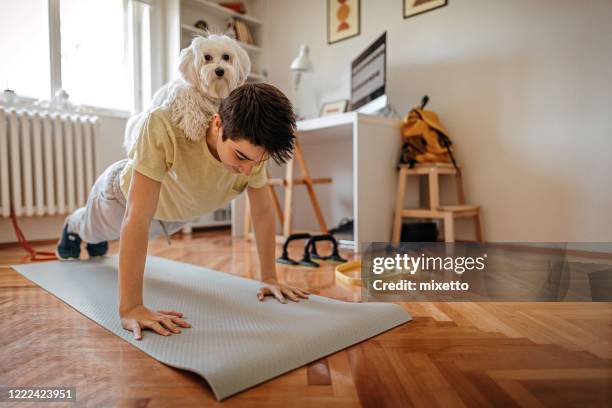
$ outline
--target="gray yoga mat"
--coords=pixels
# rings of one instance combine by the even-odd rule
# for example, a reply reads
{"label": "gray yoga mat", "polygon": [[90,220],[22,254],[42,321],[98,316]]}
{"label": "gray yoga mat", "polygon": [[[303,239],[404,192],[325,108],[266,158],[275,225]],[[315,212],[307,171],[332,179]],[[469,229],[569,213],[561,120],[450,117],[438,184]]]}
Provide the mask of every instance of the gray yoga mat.
{"label": "gray yoga mat", "polygon": [[192,326],[180,334],[164,337],[145,330],[142,341],[133,340],[132,333],[121,328],[117,310],[117,285],[118,257],[114,255],[93,260],[74,262],[52,261],[11,266],[18,272],[88,317],[157,360],[174,367],[194,372],[205,378],[219,400],[366,339],[411,320],[410,315],[398,305],[387,303],[349,303],[314,295],[308,300],[281,304],[268,296],[262,303],[255,298],[259,282],[197,266],[151,256],[147,258],[144,285],[144,302],[150,309],[174,309],[182,312]]}

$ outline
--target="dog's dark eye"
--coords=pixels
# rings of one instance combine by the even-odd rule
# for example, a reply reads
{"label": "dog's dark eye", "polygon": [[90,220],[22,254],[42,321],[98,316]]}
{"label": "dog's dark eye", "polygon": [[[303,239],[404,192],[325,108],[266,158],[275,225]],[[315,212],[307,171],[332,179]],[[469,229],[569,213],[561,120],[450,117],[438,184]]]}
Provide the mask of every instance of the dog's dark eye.
{"label": "dog's dark eye", "polygon": [[227,54],[223,54],[222,59],[226,61],[228,61],[230,58],[231,57]]}
{"label": "dog's dark eye", "polygon": [[206,54],[204,58],[205,58],[206,61],[211,61],[213,59],[211,55],[207,54]]}

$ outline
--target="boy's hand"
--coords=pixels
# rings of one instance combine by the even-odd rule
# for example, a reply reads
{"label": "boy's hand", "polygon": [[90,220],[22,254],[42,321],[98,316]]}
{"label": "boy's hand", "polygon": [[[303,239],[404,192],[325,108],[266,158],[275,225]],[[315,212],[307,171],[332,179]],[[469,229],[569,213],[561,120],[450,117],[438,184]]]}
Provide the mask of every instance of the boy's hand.
{"label": "boy's hand", "polygon": [[168,310],[152,311],[142,305],[138,305],[129,310],[120,314],[122,326],[125,329],[133,332],[135,340],[141,340],[142,336],[141,329],[146,328],[150,329],[161,335],[168,336],[172,334],[181,332],[176,325],[187,328],[192,326],[180,317],[184,315],[179,312]]}
{"label": "boy's hand", "polygon": [[261,286],[257,293],[258,300],[262,301],[266,295],[273,295],[280,303],[287,303],[283,294],[293,301],[300,302],[298,298],[308,299],[308,294],[311,293],[306,290],[279,283],[276,279],[271,278],[263,281]]}

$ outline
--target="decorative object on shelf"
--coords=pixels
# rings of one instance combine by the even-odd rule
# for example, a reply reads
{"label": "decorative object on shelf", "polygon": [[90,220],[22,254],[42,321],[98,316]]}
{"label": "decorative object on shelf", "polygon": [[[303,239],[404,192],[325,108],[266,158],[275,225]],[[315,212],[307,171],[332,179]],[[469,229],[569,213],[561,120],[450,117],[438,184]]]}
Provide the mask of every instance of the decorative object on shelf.
{"label": "decorative object on shelf", "polygon": [[222,2],[217,4],[219,4],[219,5],[234,11],[241,14],[246,14],[246,8],[244,3],[240,2]]}
{"label": "decorative object on shelf", "polygon": [[14,90],[9,89],[5,89],[2,94],[2,102],[9,105],[14,105],[17,100],[17,96]]}
{"label": "decorative object on shelf", "polygon": [[333,44],[340,41],[354,37],[360,34],[360,0],[327,0],[327,24],[328,44]]}
{"label": "decorative object on shelf", "polygon": [[209,27],[207,22],[203,20],[198,20],[194,25],[194,27],[200,30],[207,31],[208,31],[208,27]]}
{"label": "decorative object on shelf", "polygon": [[236,35],[236,39],[241,42],[246,43],[244,44],[254,45],[254,40],[248,25],[244,22],[238,19],[232,18],[228,23],[228,28],[231,26],[234,30]]}
{"label": "decorative object on shelf", "polygon": [[61,89],[60,89],[56,91],[52,100],[52,106],[58,109],[67,109],[71,107],[71,105],[69,101],[69,95],[65,90]]}
{"label": "decorative object on shelf", "polygon": [[312,63],[309,57],[309,49],[308,45],[301,45],[299,53],[297,57],[291,62],[290,69],[295,73],[294,80],[294,88],[297,92],[301,78],[302,73],[311,72],[313,68]]}
{"label": "decorative object on shelf", "polygon": [[224,35],[225,35],[236,40],[238,40],[237,35],[235,24],[235,19],[231,18],[227,20],[226,25],[226,29],[224,33]]}
{"label": "decorative object on shelf", "polygon": [[36,100],[33,104],[36,108],[53,110],[62,111],[68,111],[82,113],[87,113],[87,108],[82,106],[78,106],[73,104],[69,101],[69,95],[64,89],[58,89],[55,93],[51,100]]}
{"label": "decorative object on shelf", "polygon": [[348,106],[348,102],[347,98],[342,100],[334,101],[324,103],[321,108],[320,116],[329,116],[346,112]]}
{"label": "decorative object on shelf", "polygon": [[227,21],[225,35],[229,36],[234,39],[238,40],[237,32],[235,24],[235,19],[230,17]]}
{"label": "decorative object on shelf", "polygon": [[404,19],[418,15],[432,10],[438,8],[446,6],[448,4],[448,0],[403,0],[403,15]]}

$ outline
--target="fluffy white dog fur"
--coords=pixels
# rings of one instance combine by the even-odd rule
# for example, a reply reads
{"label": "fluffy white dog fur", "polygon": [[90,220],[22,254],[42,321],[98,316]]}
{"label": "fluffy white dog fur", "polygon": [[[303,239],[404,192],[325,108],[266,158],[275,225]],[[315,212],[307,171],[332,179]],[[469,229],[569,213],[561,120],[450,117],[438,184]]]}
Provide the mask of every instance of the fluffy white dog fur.
{"label": "fluffy white dog fur", "polygon": [[[140,128],[145,122],[152,109],[161,106],[169,106],[171,110],[171,119],[174,125],[182,129],[186,137],[194,141],[203,140],[212,117],[218,110],[221,100],[229,95],[232,90],[245,82],[250,71],[251,65],[249,56],[235,40],[225,35],[218,35],[212,34],[205,37],[197,37],[193,39],[191,45],[181,51],[179,58],[179,77],[161,87],[155,94],[149,108],[141,113],[131,117],[127,122],[124,144],[126,152],[130,151],[140,132]],[[223,71],[222,77],[216,73]]]}

